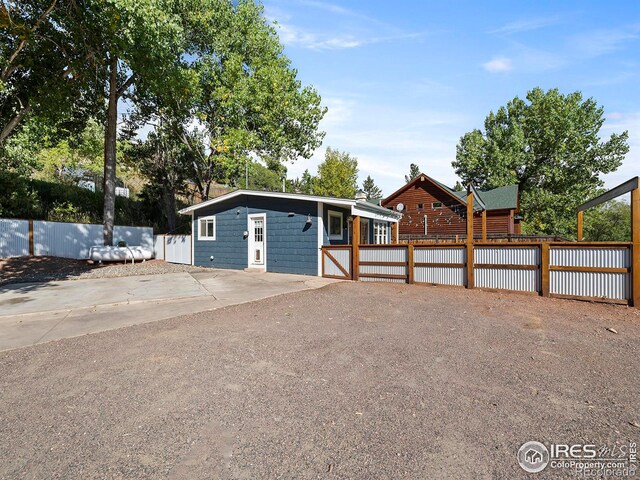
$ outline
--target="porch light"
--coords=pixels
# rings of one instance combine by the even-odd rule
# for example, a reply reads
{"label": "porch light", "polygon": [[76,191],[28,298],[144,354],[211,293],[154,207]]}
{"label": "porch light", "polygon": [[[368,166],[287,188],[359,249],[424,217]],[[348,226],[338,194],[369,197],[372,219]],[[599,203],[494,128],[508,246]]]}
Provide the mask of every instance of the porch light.
{"label": "porch light", "polygon": [[308,214],[307,217],[306,223],[308,224],[312,224],[312,218],[310,214]]}

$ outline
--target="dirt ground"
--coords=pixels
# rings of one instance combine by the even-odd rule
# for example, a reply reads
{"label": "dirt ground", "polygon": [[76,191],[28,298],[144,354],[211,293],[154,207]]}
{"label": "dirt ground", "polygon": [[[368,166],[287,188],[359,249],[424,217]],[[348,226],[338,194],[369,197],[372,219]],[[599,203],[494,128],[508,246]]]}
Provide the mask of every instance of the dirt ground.
{"label": "dirt ground", "polygon": [[133,263],[114,262],[99,264],[83,260],[78,260],[55,257],[39,256],[37,257],[21,257],[0,259],[0,286],[15,283],[43,282],[76,279],[109,278],[127,276],[202,271],[202,268],[185,265],[173,264],[158,260],[154,260]]}
{"label": "dirt ground", "polygon": [[280,296],[253,303],[0,353],[0,478],[167,478],[171,479],[238,478],[391,478],[561,478],[551,470],[527,477],[516,461],[516,451],[525,441],[623,444],[640,440],[640,314],[633,308],[441,287],[345,282],[314,290]]}

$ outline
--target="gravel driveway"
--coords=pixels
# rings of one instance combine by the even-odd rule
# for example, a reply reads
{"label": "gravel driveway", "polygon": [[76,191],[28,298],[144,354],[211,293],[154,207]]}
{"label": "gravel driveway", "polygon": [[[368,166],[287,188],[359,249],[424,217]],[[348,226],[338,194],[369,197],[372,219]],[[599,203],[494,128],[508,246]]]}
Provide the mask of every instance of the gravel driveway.
{"label": "gravel driveway", "polygon": [[[291,294],[210,312],[39,345],[0,354],[0,478],[163,478],[178,479],[223,478],[424,478],[527,478],[516,462],[516,452],[523,441],[617,443],[640,441],[640,317],[635,309],[526,296],[450,288],[387,284],[339,283],[321,289]],[[534,478],[559,478],[548,470]]]}

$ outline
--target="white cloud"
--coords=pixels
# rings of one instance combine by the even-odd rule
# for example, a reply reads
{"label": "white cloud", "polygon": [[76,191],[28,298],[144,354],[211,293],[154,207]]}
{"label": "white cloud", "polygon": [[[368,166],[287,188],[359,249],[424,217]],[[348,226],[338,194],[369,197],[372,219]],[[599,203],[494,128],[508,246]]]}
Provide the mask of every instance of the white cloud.
{"label": "white cloud", "polygon": [[489,72],[495,73],[511,71],[513,67],[512,62],[509,58],[501,57],[497,57],[487,62],[482,65],[485,70]]}
{"label": "white cloud", "polygon": [[302,159],[287,167],[289,178],[299,177],[306,169],[315,174],[319,163],[323,161],[326,146],[349,152],[358,159],[360,183],[370,174],[387,195],[404,184],[404,175],[408,172],[410,163],[417,163],[424,170],[443,182],[454,185],[456,178],[450,163],[455,157],[455,146],[460,135],[471,127],[471,120],[464,115],[443,111],[380,103],[372,104],[365,99],[335,96],[324,99],[330,109],[319,127],[327,132],[324,143],[309,160]]}
{"label": "white cloud", "polygon": [[552,17],[545,17],[514,21],[496,29],[489,31],[490,34],[507,35],[536,30],[557,24],[561,21],[557,15]]}
{"label": "white cloud", "polygon": [[591,58],[607,54],[622,49],[628,43],[640,39],[640,24],[610,29],[601,29],[593,31],[589,31],[573,37],[569,40],[569,45],[578,54],[586,58]]}
{"label": "white cloud", "polygon": [[369,36],[365,34],[356,35],[351,33],[321,33],[308,31],[294,26],[287,23],[278,23],[276,26],[282,43],[287,46],[295,46],[312,50],[333,50],[350,49],[368,45],[397,41],[416,39],[426,36],[428,34],[419,32],[409,33],[401,33],[383,36]]}
{"label": "white cloud", "polygon": [[604,176],[605,184],[607,188],[611,188],[635,176],[638,176],[638,165],[640,165],[640,112],[623,113],[621,112],[613,112],[605,116],[608,117],[601,130],[600,135],[605,142],[612,133],[620,134],[627,129],[629,136],[628,142],[630,149],[621,167],[616,171]]}

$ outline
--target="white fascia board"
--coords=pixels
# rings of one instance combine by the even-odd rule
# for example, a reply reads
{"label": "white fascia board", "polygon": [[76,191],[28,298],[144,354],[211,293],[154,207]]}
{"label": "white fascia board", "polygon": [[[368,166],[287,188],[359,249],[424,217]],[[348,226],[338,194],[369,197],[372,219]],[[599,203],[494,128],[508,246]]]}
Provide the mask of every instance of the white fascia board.
{"label": "white fascia board", "polygon": [[247,190],[236,190],[236,191],[190,206],[179,211],[180,214],[189,214],[198,209],[202,208],[224,201],[243,195],[263,197],[288,199],[315,202],[326,202],[337,205],[346,206],[354,206],[355,200],[316,196],[278,192],[267,192]]}
{"label": "white fascia board", "polygon": [[381,213],[377,213],[371,212],[367,210],[359,209],[355,204],[351,208],[351,215],[378,220],[387,221],[395,223],[399,222],[399,217],[391,211],[389,215],[385,215]]}

